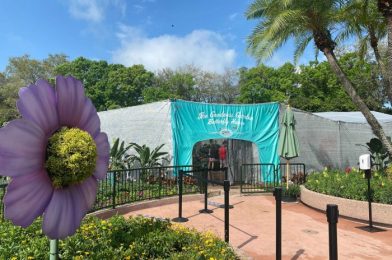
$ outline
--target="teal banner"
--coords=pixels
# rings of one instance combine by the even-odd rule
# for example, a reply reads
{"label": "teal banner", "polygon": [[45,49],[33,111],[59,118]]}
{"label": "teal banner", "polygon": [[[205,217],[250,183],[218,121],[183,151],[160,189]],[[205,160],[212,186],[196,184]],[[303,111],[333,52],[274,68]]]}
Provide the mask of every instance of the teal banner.
{"label": "teal banner", "polygon": [[[245,140],[255,143],[258,148],[260,163],[271,163],[275,165],[279,164],[279,157],[277,153],[279,130],[279,103],[250,104],[216,104],[200,103],[178,100],[171,101],[171,116],[173,137],[174,161],[174,165],[190,165],[192,162],[192,151],[193,147],[197,142],[212,139],[219,139],[224,138]],[[272,181],[273,176],[263,172],[264,181]]]}

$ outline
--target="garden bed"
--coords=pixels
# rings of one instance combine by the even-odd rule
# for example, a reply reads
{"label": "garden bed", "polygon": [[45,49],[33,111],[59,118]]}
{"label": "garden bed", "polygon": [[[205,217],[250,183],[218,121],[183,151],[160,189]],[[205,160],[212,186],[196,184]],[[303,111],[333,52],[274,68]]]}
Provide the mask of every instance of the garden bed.
{"label": "garden bed", "polygon": [[[313,208],[325,211],[327,204],[334,204],[338,205],[340,215],[361,220],[368,221],[369,216],[368,209],[368,202],[342,198],[323,194],[312,191],[301,185],[301,193],[300,197],[302,202],[307,205]],[[383,224],[392,225],[392,205],[386,204],[376,203],[372,203],[372,210],[373,222]]]}
{"label": "garden bed", "polygon": [[[125,218],[121,216],[115,216],[106,220],[102,220],[95,217],[89,217],[84,220],[81,226],[74,235],[59,242],[59,253],[61,259],[126,259],[130,260],[143,259],[171,259],[175,260],[186,259],[239,259],[232,247],[211,233],[201,233],[195,230],[163,220],[151,218],[137,217]],[[0,259],[47,259],[49,255],[49,241],[41,231],[41,219],[37,219],[30,227],[23,229],[13,225],[8,221],[0,221]]]}

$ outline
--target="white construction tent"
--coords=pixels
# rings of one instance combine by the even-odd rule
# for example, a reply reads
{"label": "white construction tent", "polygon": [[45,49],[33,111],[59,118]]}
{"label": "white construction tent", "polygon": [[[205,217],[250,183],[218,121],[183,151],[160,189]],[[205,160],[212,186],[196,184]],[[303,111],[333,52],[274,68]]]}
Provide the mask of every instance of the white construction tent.
{"label": "white construction tent", "polygon": [[[293,108],[296,122],[296,127],[300,148],[300,156],[289,161],[293,163],[305,163],[307,172],[321,170],[325,167],[345,169],[347,167],[357,167],[359,154],[368,153],[366,143],[374,136],[370,127],[360,112],[334,112],[310,113]],[[169,159],[173,159],[173,142],[171,121],[170,100],[136,106],[100,112],[99,116],[101,120],[101,129],[108,134],[110,143],[116,138],[123,140],[127,143],[133,142],[153,148],[161,144],[166,144],[161,150],[169,153]],[[236,169],[243,163],[260,163],[257,149],[255,145],[246,141],[230,140],[228,148],[229,160]],[[392,136],[392,115],[385,114],[377,112],[373,112],[388,136]],[[280,118],[283,114],[286,105],[280,105]],[[284,158],[281,163],[285,163]]]}

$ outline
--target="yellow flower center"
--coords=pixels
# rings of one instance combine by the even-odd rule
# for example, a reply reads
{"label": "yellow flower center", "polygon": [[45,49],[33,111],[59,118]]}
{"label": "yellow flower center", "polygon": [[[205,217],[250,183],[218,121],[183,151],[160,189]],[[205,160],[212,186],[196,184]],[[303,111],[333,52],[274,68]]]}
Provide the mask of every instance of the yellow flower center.
{"label": "yellow flower center", "polygon": [[46,169],[54,187],[57,188],[63,188],[73,184],[77,184],[80,183],[92,175],[95,169],[97,157],[97,152],[96,145],[90,134],[77,128],[71,128],[63,127],[52,136],[49,138],[46,153],[47,157],[45,165]]}

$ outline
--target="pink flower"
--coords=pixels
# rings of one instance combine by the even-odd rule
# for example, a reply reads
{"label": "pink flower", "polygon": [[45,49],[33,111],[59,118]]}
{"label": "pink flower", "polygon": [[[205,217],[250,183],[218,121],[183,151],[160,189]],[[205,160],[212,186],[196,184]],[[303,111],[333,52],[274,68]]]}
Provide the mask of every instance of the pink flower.
{"label": "pink flower", "polygon": [[[20,89],[17,106],[22,118],[12,121],[0,130],[0,174],[12,178],[4,198],[5,210],[5,217],[17,225],[27,227],[38,217],[43,215],[43,232],[50,238],[64,238],[73,234],[80,225],[82,219],[95,202],[98,180],[106,177],[109,159],[109,146],[107,134],[100,132],[100,121],[95,108],[90,99],[85,96],[83,84],[74,78],[58,76],[56,80],[56,85],[54,89],[46,80],[38,80],[35,85],[31,85]],[[76,181],[60,183],[54,181],[57,177],[52,174],[47,165],[50,138],[65,127],[84,133],[90,139],[95,151],[93,160],[86,162],[92,164],[91,173],[88,172]]]}

